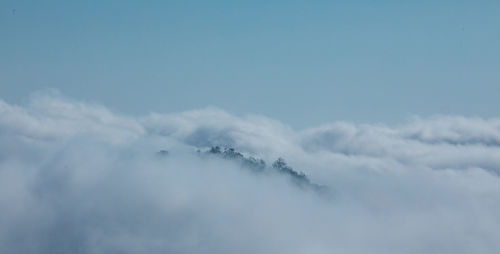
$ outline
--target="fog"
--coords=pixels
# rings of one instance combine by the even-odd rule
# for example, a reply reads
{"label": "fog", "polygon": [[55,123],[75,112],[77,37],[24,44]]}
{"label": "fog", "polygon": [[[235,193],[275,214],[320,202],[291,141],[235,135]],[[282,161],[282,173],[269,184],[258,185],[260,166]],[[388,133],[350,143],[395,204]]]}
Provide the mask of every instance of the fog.
{"label": "fog", "polygon": [[[36,94],[24,105],[13,105],[0,100],[0,253],[314,253],[497,253],[500,249],[500,119],[469,118],[460,116],[415,117],[398,126],[339,122],[298,130],[278,121],[259,115],[234,116],[221,109],[211,108],[169,114],[153,113],[140,117],[117,114],[98,104],[76,101],[57,94]],[[214,156],[205,156],[204,151],[215,145],[233,148],[245,155],[263,159],[269,165],[280,156],[295,170],[305,173],[312,182],[328,187],[328,197],[298,187],[280,174],[255,174],[233,161]],[[167,150],[169,155],[158,155],[159,150]]]}

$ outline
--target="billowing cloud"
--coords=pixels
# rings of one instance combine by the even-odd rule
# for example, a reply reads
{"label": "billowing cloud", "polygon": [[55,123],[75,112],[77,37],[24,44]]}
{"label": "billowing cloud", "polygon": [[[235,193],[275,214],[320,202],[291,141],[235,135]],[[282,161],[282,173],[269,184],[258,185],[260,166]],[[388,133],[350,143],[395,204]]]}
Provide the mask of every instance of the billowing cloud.
{"label": "billowing cloud", "polygon": [[[75,101],[55,95],[36,95],[27,105],[15,106],[0,100],[0,253],[495,253],[500,251],[500,159],[500,119],[489,119],[443,116],[416,118],[401,126],[362,125],[340,122],[303,130],[296,130],[280,122],[261,116],[235,116],[214,108],[171,114],[152,114],[141,117],[118,115],[101,106]],[[202,156],[197,152],[216,145],[233,147],[245,155],[263,159],[269,164],[279,157],[284,158],[295,170],[303,172],[315,183],[326,186],[331,190],[331,197],[326,199],[316,193],[299,188],[278,174],[254,174],[233,161],[211,156]],[[157,156],[159,150],[169,150],[168,156]]]}

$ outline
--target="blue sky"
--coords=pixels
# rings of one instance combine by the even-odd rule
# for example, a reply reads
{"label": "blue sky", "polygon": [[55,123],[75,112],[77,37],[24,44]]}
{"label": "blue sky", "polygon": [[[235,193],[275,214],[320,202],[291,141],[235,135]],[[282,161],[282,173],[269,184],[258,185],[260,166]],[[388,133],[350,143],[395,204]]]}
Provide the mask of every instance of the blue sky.
{"label": "blue sky", "polygon": [[398,1],[109,1],[21,1],[3,0],[0,5],[0,98],[12,103],[26,102],[29,94],[40,89],[54,88],[73,98],[103,104],[118,112],[130,114],[144,114],[150,112],[173,112],[215,106],[236,114],[256,113],[266,115],[299,128],[339,120],[359,122],[400,122],[414,115],[424,116],[442,114],[489,117],[500,115],[498,96],[500,89],[500,1],[415,1],[409,4]]}

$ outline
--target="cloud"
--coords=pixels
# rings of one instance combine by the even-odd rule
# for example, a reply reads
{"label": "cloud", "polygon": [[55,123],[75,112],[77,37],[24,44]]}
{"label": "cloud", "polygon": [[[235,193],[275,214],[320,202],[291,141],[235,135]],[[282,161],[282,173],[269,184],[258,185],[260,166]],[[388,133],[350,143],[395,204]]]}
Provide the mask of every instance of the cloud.
{"label": "cloud", "polygon": [[[76,101],[57,95],[35,95],[27,105],[12,105],[0,100],[0,239],[0,253],[497,253],[500,249],[500,177],[500,120],[449,116],[416,118],[401,126],[361,125],[339,122],[298,131],[282,123],[263,116],[235,116],[219,109],[210,108],[171,114],[152,114],[140,117],[118,115],[99,105]],[[247,155],[264,159],[268,164],[282,156],[296,170],[305,172],[314,182],[325,185],[333,190],[334,198],[326,199],[298,188],[282,177],[270,174],[257,175],[242,169],[238,163],[213,157],[199,156],[196,151],[214,145],[228,145]],[[159,157],[156,153],[163,149],[170,151],[168,156]]]}

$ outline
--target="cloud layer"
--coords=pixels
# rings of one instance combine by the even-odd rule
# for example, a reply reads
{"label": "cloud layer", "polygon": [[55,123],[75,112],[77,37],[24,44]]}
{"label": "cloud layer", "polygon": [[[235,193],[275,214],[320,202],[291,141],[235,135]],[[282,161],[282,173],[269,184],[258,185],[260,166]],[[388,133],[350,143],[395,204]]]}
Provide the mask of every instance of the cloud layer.
{"label": "cloud layer", "polygon": [[[235,116],[214,108],[171,114],[152,114],[140,117],[118,115],[101,106],[72,100],[55,95],[36,95],[25,105],[16,107],[0,100],[0,235],[0,253],[495,253],[500,251],[500,144],[500,119],[489,119],[443,116],[416,118],[401,126],[362,125],[340,122],[303,130],[295,130],[280,122],[261,116]],[[241,169],[239,165],[230,161],[200,156],[195,152],[215,145],[230,146],[245,154],[264,159],[268,164],[282,156],[292,167],[307,174],[312,181],[329,187],[332,191],[332,198],[327,199],[303,190],[275,175],[256,175]],[[156,153],[160,150],[168,150],[170,155],[160,157]]]}

